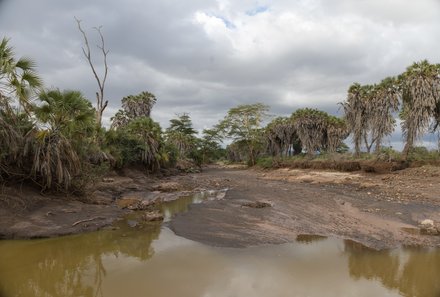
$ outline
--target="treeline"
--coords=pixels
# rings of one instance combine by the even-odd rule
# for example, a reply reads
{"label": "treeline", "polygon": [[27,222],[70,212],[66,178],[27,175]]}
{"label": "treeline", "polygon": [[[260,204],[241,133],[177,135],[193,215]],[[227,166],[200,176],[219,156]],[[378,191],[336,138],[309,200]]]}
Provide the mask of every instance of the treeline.
{"label": "treeline", "polygon": [[[366,153],[370,153],[373,147],[376,154],[381,152],[383,140],[393,132],[396,126],[396,116],[400,118],[404,141],[403,159],[407,159],[409,154],[414,148],[415,142],[428,132],[434,133],[439,130],[440,116],[440,64],[431,64],[425,60],[413,64],[407,68],[405,72],[395,77],[389,77],[384,79],[379,83],[371,85],[362,85],[355,83],[349,87],[345,101],[341,103],[344,114],[342,118],[332,116],[322,111],[308,108],[296,110],[290,117],[279,117],[272,120],[266,127],[262,127],[263,119],[267,118],[268,107],[260,104],[244,106],[232,109],[223,122],[218,125],[219,131],[224,131],[225,124],[230,120],[232,115],[243,120],[234,127],[229,127],[226,135],[235,139],[228,147],[228,154],[230,159],[236,161],[248,160],[249,164],[255,164],[256,158],[263,156],[288,156],[304,152],[311,156],[321,153],[330,153],[347,151],[348,147],[342,141],[351,135],[354,146],[355,156],[360,156],[361,148],[365,148]],[[254,112],[255,116],[248,120],[250,112]]]}
{"label": "treeline", "polygon": [[[189,114],[183,113],[170,120],[170,126],[165,130],[151,118],[151,112],[157,100],[153,94],[146,92],[122,98],[120,110],[112,117],[109,129],[101,126],[102,110],[108,104],[99,97],[104,106],[97,109],[79,91],[46,89],[35,70],[35,63],[25,58],[17,59],[7,39],[3,39],[0,44],[0,181],[31,182],[43,189],[83,193],[87,185],[110,170],[132,166],[140,166],[149,172],[156,172],[162,169],[181,167],[185,162],[195,166],[222,159],[254,165],[259,157],[270,156],[287,156],[306,154],[311,157],[319,153],[340,153],[349,150],[343,141],[351,134],[354,143],[355,155],[359,155],[364,146],[369,153],[374,146],[376,152],[380,152],[384,138],[392,133],[396,125],[395,114],[400,117],[405,140],[404,156],[408,155],[417,139],[427,132],[437,130],[440,120],[440,66],[423,61],[412,65],[401,75],[385,79],[374,85],[353,84],[348,90],[346,101],[341,103],[345,115],[340,118],[319,110],[307,108],[295,110],[289,117],[270,118],[268,106],[258,103],[231,108],[223,119],[211,129],[205,129],[201,135],[194,129]],[[224,143],[230,143],[224,150]]]}
{"label": "treeline", "polygon": [[7,38],[0,42],[0,182],[32,182],[44,190],[66,191],[82,194],[90,182],[101,177],[109,170],[135,165],[140,166],[149,172],[156,172],[163,168],[175,168],[182,160],[197,165],[221,158],[225,153],[218,140],[217,135],[210,130],[205,130],[199,138],[188,114],[183,113],[170,121],[170,127],[163,131],[159,124],[151,118],[151,111],[156,101],[155,96],[148,92],[122,97],[120,110],[112,117],[110,130],[100,126],[101,115],[79,91],[52,89],[45,89],[41,80],[35,70],[35,63],[27,58],[17,59]]}

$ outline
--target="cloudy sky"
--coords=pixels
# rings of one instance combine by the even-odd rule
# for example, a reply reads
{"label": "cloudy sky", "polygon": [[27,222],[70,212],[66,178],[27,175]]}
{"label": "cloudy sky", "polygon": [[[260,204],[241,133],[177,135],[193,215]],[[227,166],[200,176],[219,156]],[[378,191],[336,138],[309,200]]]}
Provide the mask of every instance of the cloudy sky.
{"label": "cloudy sky", "polygon": [[[110,52],[108,57],[109,69],[106,96],[110,103],[105,115],[106,122],[119,108],[121,97],[146,90],[155,94],[159,100],[152,115],[164,128],[176,113],[189,112],[197,129],[210,127],[223,117],[228,109],[239,104],[262,102],[271,105],[271,114],[288,115],[300,107],[315,107],[338,115],[338,102],[344,100],[347,88],[352,82],[369,83],[379,82],[384,77],[400,73],[412,62],[427,59],[434,63],[440,63],[440,0],[284,0],[272,1],[244,0],[240,1],[216,0],[127,0],[123,1],[107,0],[37,0],[0,0],[0,36],[9,36],[18,56],[29,56],[38,63],[38,70],[48,87],[82,90],[87,97],[93,100],[97,86],[81,51],[82,39],[73,17],[81,19],[93,45],[98,42],[92,27],[101,25]],[[98,50],[94,61],[102,67]],[[400,138],[397,131],[394,139]]]}

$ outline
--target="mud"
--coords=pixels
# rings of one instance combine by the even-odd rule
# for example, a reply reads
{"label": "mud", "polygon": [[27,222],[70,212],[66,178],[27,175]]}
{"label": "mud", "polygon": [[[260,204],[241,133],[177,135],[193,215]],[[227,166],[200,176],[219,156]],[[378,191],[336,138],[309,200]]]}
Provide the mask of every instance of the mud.
{"label": "mud", "polygon": [[[208,200],[190,206],[187,212],[179,214],[166,223],[176,234],[209,245],[227,247],[241,247],[292,242],[303,234],[333,237],[352,240],[375,249],[383,249],[409,245],[440,247],[440,236],[422,235],[419,229],[419,222],[428,219],[440,223],[440,167],[419,167],[383,174],[359,172],[345,172],[299,169],[280,169],[267,171],[231,168],[206,168],[203,172],[162,178],[151,177],[135,171],[109,177],[95,187],[95,191],[82,203],[73,197],[43,196],[30,189],[3,188],[0,197],[0,237],[5,238],[20,238],[49,237],[95,230],[109,225],[130,210],[118,206],[117,201],[128,198],[146,200],[153,199],[164,202],[199,191],[229,189],[222,199]],[[268,203],[268,207],[248,207],[262,202]]]}
{"label": "mud", "polygon": [[[408,232],[408,230],[418,230],[419,221],[428,218],[440,222],[440,192],[436,186],[440,182],[437,167],[407,169],[389,174],[345,173],[330,171],[318,171],[291,169],[281,169],[269,171],[241,170],[210,170],[198,177],[203,180],[223,179],[230,189],[224,200],[212,201],[192,206],[188,212],[179,215],[170,222],[171,229],[178,235],[210,245],[230,247],[244,247],[263,244],[274,244],[292,242],[299,234],[309,234],[349,239],[375,249],[393,248],[404,245],[419,246],[440,246],[440,237],[420,235],[420,232]],[[244,203],[252,203],[261,200],[270,202],[273,207],[259,208],[242,207]]]}

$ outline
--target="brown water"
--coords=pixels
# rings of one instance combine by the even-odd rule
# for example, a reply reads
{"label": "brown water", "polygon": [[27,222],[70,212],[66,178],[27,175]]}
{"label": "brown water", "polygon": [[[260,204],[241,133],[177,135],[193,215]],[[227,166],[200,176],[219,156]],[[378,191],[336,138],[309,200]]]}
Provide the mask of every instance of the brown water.
{"label": "brown water", "polygon": [[[178,296],[186,297],[245,296],[255,297],[264,296],[417,296],[440,297],[440,249],[404,249],[376,252],[349,241],[305,235],[298,237],[298,241],[290,244],[264,246],[241,249],[215,248],[203,245],[177,236],[159,223],[138,223],[136,216],[131,216],[131,228],[126,220],[118,222],[117,229],[51,239],[14,241],[0,241],[0,296],[104,296],[131,297],[140,296],[165,297]],[[189,203],[198,202],[213,196],[206,194],[167,204],[163,208],[169,220],[174,213],[186,210]]]}

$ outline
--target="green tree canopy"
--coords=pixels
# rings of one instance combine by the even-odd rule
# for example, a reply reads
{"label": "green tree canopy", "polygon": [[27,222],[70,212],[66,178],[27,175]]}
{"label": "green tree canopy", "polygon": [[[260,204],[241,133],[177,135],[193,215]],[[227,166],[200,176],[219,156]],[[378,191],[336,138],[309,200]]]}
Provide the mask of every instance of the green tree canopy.
{"label": "green tree canopy", "polygon": [[255,104],[245,105],[240,105],[230,109],[224,119],[217,125],[217,129],[222,133],[224,137],[232,139],[236,142],[240,142],[245,143],[247,150],[248,160],[251,165],[255,165],[256,154],[262,145],[262,135],[261,126],[264,120],[268,119],[268,114],[269,106],[259,103]]}

